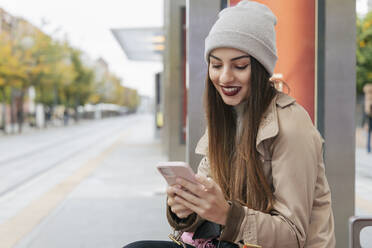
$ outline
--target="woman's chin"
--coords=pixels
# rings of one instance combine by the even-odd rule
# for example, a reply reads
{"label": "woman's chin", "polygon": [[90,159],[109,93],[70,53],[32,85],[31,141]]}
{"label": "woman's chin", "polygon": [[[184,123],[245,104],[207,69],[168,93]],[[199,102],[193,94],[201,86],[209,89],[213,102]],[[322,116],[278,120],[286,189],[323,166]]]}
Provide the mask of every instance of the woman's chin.
{"label": "woman's chin", "polygon": [[239,92],[239,94],[233,96],[229,96],[223,93],[224,92],[219,92],[221,96],[222,99],[226,105],[232,106],[236,106],[240,104],[244,99],[244,95],[246,94],[240,94],[244,92]]}
{"label": "woman's chin", "polygon": [[227,105],[231,106],[235,106],[240,105],[238,104],[242,101],[234,100],[224,100],[224,103]]}

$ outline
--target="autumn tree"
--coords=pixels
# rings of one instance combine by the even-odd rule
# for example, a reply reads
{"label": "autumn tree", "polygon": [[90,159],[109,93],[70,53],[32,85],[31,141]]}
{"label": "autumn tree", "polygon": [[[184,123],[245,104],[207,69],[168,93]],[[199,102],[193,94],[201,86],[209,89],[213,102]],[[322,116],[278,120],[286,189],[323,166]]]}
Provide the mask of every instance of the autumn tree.
{"label": "autumn tree", "polygon": [[[67,41],[56,40],[30,24],[24,20],[17,20],[18,26],[9,32],[2,32],[0,35],[0,99],[3,109],[2,113],[5,115],[5,106],[9,104],[13,108],[14,96],[17,95],[17,120],[20,121],[19,127],[22,127],[23,115],[23,107],[27,91],[31,87],[35,88],[36,95],[35,102],[52,109],[58,105],[63,105],[67,108],[73,108],[77,114],[78,107],[88,103],[96,104],[101,103],[111,103],[127,107],[134,110],[139,104],[139,97],[137,91],[124,86],[121,79],[108,71],[108,67],[106,64],[104,75],[98,79],[95,73],[96,68],[87,65],[82,58],[82,51],[71,47]],[[5,128],[5,116],[3,116],[1,126]]]}
{"label": "autumn tree", "polygon": [[370,12],[363,18],[357,18],[357,42],[356,51],[357,65],[356,69],[357,75],[357,92],[362,94],[362,90],[365,84],[372,83],[372,12]]}

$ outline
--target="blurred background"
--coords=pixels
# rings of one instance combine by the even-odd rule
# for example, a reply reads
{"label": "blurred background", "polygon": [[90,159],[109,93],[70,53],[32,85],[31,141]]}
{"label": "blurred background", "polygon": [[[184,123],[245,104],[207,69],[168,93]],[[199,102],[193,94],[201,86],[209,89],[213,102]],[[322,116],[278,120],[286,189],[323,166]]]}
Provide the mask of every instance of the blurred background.
{"label": "blurred background", "polygon": [[[195,146],[205,130],[203,103],[204,82],[207,68],[203,58],[204,40],[221,9],[237,4],[240,0],[204,0],[84,1],[0,0],[0,248],[18,247],[121,247],[130,242],[142,239],[166,239],[171,230],[165,218],[166,184],[154,167],[160,161],[187,161],[195,170],[201,157],[194,153]],[[369,142],[372,131],[372,51],[372,0],[278,1],[258,0],[269,6],[279,19],[276,28],[279,59],[273,77],[283,79],[290,89],[278,84],[278,89],[289,93],[304,107],[325,139],[326,172],[331,187],[336,225],[337,247],[348,247],[348,219],[352,216],[372,216],[372,155]],[[360,234],[362,247],[372,247],[372,228],[364,228]]]}

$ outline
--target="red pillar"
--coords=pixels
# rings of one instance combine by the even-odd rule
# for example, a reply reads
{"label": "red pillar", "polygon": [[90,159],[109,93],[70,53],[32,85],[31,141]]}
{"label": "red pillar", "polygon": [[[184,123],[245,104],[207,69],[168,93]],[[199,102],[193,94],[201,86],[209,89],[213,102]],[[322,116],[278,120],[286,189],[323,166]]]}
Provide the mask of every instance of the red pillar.
{"label": "red pillar", "polygon": [[[283,0],[279,1],[261,0],[255,0],[268,6],[277,17],[278,21],[276,26],[277,38],[277,49],[279,58],[275,69],[275,73],[279,73],[283,75],[283,80],[289,85],[290,93],[308,112],[314,123],[315,109],[315,88],[316,84],[315,69],[316,39],[315,35],[316,23],[315,16],[316,0],[303,1]],[[237,4],[240,0],[230,0],[228,5],[232,6]]]}

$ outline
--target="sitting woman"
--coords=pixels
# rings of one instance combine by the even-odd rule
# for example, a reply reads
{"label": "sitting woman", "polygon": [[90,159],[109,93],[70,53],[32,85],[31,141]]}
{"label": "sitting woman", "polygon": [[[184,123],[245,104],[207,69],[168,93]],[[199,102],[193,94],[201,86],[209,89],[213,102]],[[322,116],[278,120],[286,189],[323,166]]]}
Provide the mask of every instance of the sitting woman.
{"label": "sitting woman", "polygon": [[187,247],[296,247],[335,248],[334,223],[331,205],[331,195],[325,174],[323,158],[323,141],[306,111],[291,97],[276,90],[271,78],[277,58],[274,26],[276,22],[276,18],[269,8],[262,4],[251,1],[241,1],[237,6],[223,9],[205,41],[205,58],[208,64],[208,72],[206,80],[205,100],[207,123],[207,131],[196,146],[196,152],[204,156],[200,163],[196,179],[199,183],[193,183],[178,177],[177,184],[168,188],[167,215],[169,223],[180,234],[173,237],[176,242],[166,241],[141,241],[130,244],[126,248]]}

